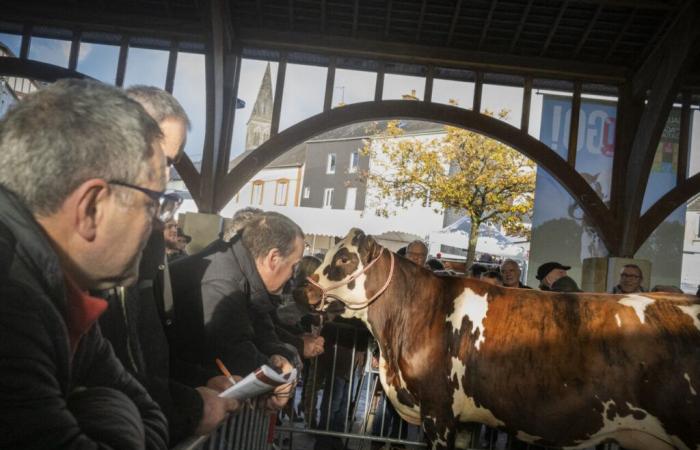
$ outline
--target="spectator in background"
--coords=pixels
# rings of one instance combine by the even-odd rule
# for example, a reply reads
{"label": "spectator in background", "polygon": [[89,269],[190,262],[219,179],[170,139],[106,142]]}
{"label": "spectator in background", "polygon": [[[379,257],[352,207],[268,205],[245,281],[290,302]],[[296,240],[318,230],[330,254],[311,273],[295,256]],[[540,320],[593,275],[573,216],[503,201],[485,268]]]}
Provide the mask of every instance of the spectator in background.
{"label": "spectator in background", "polygon": [[435,258],[431,258],[426,261],[426,267],[432,271],[435,272],[444,272],[445,268],[442,262],[439,260]]}
{"label": "spectator in background", "polygon": [[613,288],[612,293],[619,294],[626,294],[631,293],[644,292],[644,289],[641,285],[643,278],[643,274],[641,268],[635,264],[625,264],[621,270],[618,284]]}
{"label": "spectator in background", "polygon": [[486,266],[476,263],[469,268],[469,277],[472,278],[480,279],[482,274],[488,271],[488,269]]}
{"label": "spectator in background", "polygon": [[235,234],[239,232],[253,217],[264,212],[262,209],[251,207],[245,207],[235,212],[232,218],[232,221],[228,228],[222,233],[222,239],[226,242],[230,242]]}
{"label": "spectator in background", "polygon": [[177,245],[180,252],[181,256],[187,256],[187,252],[186,247],[192,240],[191,236],[185,234],[182,228],[178,227],[177,232]]}
{"label": "spectator in background", "polygon": [[426,245],[423,241],[415,240],[407,245],[406,250],[406,258],[410,260],[422,268],[425,265],[428,254],[428,249]]}
{"label": "spectator in background", "polygon": [[519,264],[514,260],[510,259],[506,259],[500,266],[500,271],[504,287],[517,288],[532,289],[528,286],[523,284],[520,279],[521,277],[521,270]]}
{"label": "spectator in background", "polygon": [[540,290],[546,291],[569,292],[582,292],[574,280],[567,275],[567,271],[572,267],[569,266],[565,266],[557,262],[548,262],[538,267],[536,277],[540,282]]}
{"label": "spectator in background", "polygon": [[503,286],[502,278],[499,272],[495,271],[488,271],[481,274],[480,279],[486,283],[498,286]]}
{"label": "spectator in background", "polygon": [[662,292],[669,293],[684,294],[684,292],[679,288],[675,286],[669,285],[655,285],[651,290],[651,292]]}
{"label": "spectator in background", "polygon": [[166,418],[146,391],[122,366],[96,324],[108,303],[87,293],[88,289],[108,289],[120,284],[131,284],[137,279],[140,256],[156,217],[163,212],[166,171],[158,124],[120,90],[93,81],[68,79],[56,82],[24,97],[0,122],[0,331],[0,448],[80,448],[167,449],[168,435]]}

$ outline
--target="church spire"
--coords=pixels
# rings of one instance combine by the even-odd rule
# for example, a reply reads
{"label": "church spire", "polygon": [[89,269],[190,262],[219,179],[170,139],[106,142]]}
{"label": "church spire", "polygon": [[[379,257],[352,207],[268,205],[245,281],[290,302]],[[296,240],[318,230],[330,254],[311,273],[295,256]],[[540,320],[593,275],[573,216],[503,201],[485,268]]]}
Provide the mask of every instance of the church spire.
{"label": "church spire", "polygon": [[273,98],[270,63],[268,61],[261,83],[254,106],[247,124],[246,137],[246,150],[257,148],[261,144],[269,138],[272,118]]}

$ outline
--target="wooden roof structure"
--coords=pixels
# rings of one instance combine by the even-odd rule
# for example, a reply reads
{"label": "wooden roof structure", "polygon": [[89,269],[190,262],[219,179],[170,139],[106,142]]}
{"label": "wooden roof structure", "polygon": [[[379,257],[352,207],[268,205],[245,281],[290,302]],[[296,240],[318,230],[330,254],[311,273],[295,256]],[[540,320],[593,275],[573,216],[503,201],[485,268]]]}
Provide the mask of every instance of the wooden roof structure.
{"label": "wooden roof structure", "polygon": [[[218,212],[255,173],[286,151],[305,140],[336,127],[364,121],[394,117],[433,121],[470,128],[512,145],[550,172],[581,205],[613,256],[632,256],[665,217],[700,191],[700,176],[687,177],[690,107],[697,102],[700,85],[699,35],[700,3],[693,0],[178,0],[26,0],[3,5],[0,32],[13,32],[24,35],[19,58],[0,58],[0,74],[11,74],[49,81],[65,76],[82,76],[75,71],[80,41],[119,44],[120,54],[115,84],[122,85],[129,45],[170,50],[166,89],[172,89],[178,50],[201,52],[206,56],[207,124],[201,174],[187,158],[177,167],[202,212]],[[574,168],[581,93],[608,93],[619,97],[611,202],[605,205]],[[231,129],[235,115],[235,101],[242,57],[279,61],[270,140],[245,156],[229,171]],[[569,154],[565,161],[527,133],[529,105],[532,87],[553,87],[564,83],[573,92]],[[279,123],[286,64],[292,63],[312,64],[328,68],[323,112],[279,133]],[[642,200],[659,138],[674,102],[682,105],[678,185],[642,215]],[[524,86],[522,123],[519,129],[480,114],[481,87],[486,82]],[[331,103],[336,67],[376,71],[375,101],[332,109]],[[27,59],[31,36],[68,38],[73,41],[68,70]],[[471,111],[432,102],[432,82],[438,78],[474,81],[474,105]],[[421,102],[382,100],[384,75],[393,73],[425,76],[425,95]]]}

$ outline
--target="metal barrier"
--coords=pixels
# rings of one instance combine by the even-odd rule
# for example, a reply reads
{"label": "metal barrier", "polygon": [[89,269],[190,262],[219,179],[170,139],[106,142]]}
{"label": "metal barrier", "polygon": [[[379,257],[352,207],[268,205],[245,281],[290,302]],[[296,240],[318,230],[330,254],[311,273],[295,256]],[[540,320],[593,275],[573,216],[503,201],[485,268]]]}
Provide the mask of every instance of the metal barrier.
{"label": "metal barrier", "polygon": [[190,438],[174,447],[175,450],[272,450],[272,433],[271,426],[275,425],[270,419],[274,417],[260,409],[255,409],[245,406],[239,413],[231,416],[213,432],[206,436]]}

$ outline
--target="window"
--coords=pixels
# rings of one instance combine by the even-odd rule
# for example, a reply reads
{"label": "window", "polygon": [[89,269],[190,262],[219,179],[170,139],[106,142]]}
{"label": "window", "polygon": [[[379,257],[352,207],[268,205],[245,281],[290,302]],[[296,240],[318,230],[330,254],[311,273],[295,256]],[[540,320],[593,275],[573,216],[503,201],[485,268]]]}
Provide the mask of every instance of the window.
{"label": "window", "polygon": [[304,186],[303,197],[305,199],[309,199],[310,195],[310,189],[307,185],[305,188]]}
{"label": "window", "polygon": [[336,165],[336,155],[333,153],[328,155],[327,164],[327,168],[326,173],[329,174],[333,174],[335,173]]}
{"label": "window", "polygon": [[350,158],[349,173],[353,173],[357,172],[357,170],[359,163],[359,151],[355,151],[351,153]]}
{"label": "window", "polygon": [[275,205],[284,206],[287,204],[288,197],[288,193],[289,179],[281,179],[277,180],[275,190]]}
{"label": "window", "polygon": [[332,188],[326,188],[324,191],[324,197],[323,208],[332,208],[332,204],[333,194],[334,189]]}
{"label": "window", "polygon": [[253,182],[251,194],[251,199],[250,203],[251,205],[255,204],[262,205],[263,200],[263,196],[264,180],[257,180]]}

